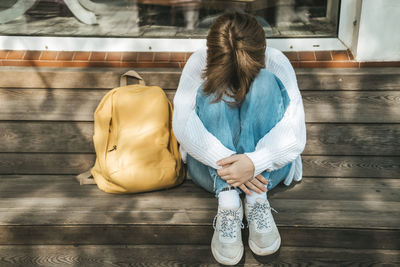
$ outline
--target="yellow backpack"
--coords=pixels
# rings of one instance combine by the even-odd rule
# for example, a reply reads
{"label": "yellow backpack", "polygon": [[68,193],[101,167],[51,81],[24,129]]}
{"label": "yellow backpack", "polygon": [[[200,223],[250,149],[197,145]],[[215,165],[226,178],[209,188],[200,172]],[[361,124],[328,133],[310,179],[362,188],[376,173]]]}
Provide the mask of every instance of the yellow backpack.
{"label": "yellow backpack", "polygon": [[[108,193],[132,193],[150,191],[173,187],[183,182],[184,174],[177,142],[172,130],[172,106],[162,89],[157,86],[145,86],[143,79],[134,71],[130,71],[121,76],[121,86],[110,91],[103,97],[94,114],[94,134],[93,138],[96,154],[96,161],[91,173],[98,188]],[[130,85],[126,86],[126,79],[128,75],[139,79],[139,84]],[[89,173],[78,175],[82,185],[82,178]]]}

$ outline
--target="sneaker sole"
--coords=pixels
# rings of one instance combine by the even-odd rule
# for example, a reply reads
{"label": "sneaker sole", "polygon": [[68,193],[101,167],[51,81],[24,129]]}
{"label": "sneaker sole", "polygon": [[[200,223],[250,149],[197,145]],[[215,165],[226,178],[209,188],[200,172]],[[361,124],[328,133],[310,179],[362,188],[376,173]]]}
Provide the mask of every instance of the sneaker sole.
{"label": "sneaker sole", "polygon": [[265,256],[270,255],[274,253],[279,249],[281,243],[281,239],[280,237],[270,246],[265,248],[261,248],[256,245],[253,241],[249,239],[249,246],[253,253],[259,256]]}
{"label": "sneaker sole", "polygon": [[242,246],[241,251],[237,257],[233,259],[225,257],[220,254],[212,248],[211,249],[213,255],[216,261],[221,264],[228,265],[234,265],[238,264],[243,256],[244,252],[244,246],[243,248]]}

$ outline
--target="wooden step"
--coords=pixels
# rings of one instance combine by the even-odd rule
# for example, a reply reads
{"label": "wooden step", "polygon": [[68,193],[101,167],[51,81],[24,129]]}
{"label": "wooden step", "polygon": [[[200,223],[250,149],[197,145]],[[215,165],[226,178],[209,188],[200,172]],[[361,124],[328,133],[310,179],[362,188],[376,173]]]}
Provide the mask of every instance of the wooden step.
{"label": "wooden step", "polygon": [[[2,104],[0,107],[0,120],[11,120],[22,121],[31,120],[36,121],[40,120],[45,121],[93,121],[93,114],[98,104],[107,91],[99,89],[16,89],[4,88],[0,90],[0,100]],[[400,91],[390,90],[392,91],[323,91],[319,90],[317,91],[303,91],[302,94],[306,117],[306,122],[311,123],[400,123]],[[166,90],[167,97],[172,101],[175,94],[175,90]]]}
{"label": "wooden step", "polygon": [[[189,181],[176,188],[151,193],[120,195],[108,194],[101,191],[94,185],[80,186],[73,176],[2,176],[0,187],[0,245],[23,244],[194,244],[209,244],[213,232],[212,221],[216,212],[216,200],[212,194],[206,192]],[[400,212],[399,179],[371,179],[311,178],[305,177],[302,182],[288,188],[282,185],[274,189],[269,196],[271,204],[279,213],[274,215],[282,236],[283,246],[337,247],[356,249],[396,249],[400,247]]]}
{"label": "wooden step", "polygon": [[[305,168],[304,172],[306,176],[333,177],[384,177],[388,178],[399,177],[400,169],[400,124],[384,124],[331,123],[327,124],[307,124],[307,144],[303,156]],[[0,173],[7,174],[77,174],[93,166],[95,158],[92,140],[93,132],[93,122],[30,121],[0,121],[0,136],[4,143],[0,148]]]}
{"label": "wooden step", "polygon": [[[400,156],[400,124],[368,124],[346,123],[331,123],[327,124],[319,123],[307,124],[307,145],[303,155],[344,155],[351,156],[355,155],[364,156]],[[0,121],[0,138],[4,141],[0,149],[0,153],[81,153],[85,154],[90,153],[94,153],[94,148],[92,139],[94,132],[94,127],[93,122],[47,121]]]}
{"label": "wooden step", "polygon": [[[153,266],[219,266],[212,256],[209,245],[83,245],[76,246],[60,245],[39,245],[23,246],[8,245],[0,247],[0,265],[5,267],[10,266],[55,266],[63,265],[82,266],[138,266],[142,267]],[[265,264],[276,266],[395,266],[400,264],[400,255],[398,251],[388,250],[363,250],[332,248],[298,247],[282,246],[278,252],[270,256],[260,257],[253,254],[246,244],[244,256],[238,266],[261,266]]]}
{"label": "wooden step", "polygon": [[[50,88],[55,89],[69,88],[90,89],[107,89],[119,86],[119,76],[130,69],[114,68],[61,68],[19,67],[0,67],[0,87],[7,88],[42,88],[46,89]],[[300,90],[398,90],[400,83],[400,68],[375,68],[349,69],[309,68],[305,69],[297,68],[295,70]],[[143,69],[137,68],[136,70],[144,79],[148,85],[156,85],[166,89],[177,89],[181,73],[181,69],[162,68],[152,69]]]}
{"label": "wooden step", "polygon": [[[345,156],[303,155],[303,175],[316,177],[341,177],[345,178],[349,177],[366,178],[399,178],[400,170],[400,157],[382,156]],[[55,153],[0,153],[0,173],[5,174],[33,174],[38,175],[43,174],[47,175],[52,174],[77,174],[86,170],[93,166],[95,161],[95,154]]]}

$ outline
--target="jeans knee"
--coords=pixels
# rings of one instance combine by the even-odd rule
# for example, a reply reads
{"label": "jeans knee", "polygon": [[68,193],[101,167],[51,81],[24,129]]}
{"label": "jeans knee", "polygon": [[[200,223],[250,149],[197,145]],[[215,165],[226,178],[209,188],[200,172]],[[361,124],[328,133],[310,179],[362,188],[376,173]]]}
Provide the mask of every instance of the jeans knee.
{"label": "jeans knee", "polygon": [[208,167],[200,162],[193,158],[188,154],[187,157],[187,167],[189,175],[194,183],[209,192],[212,193],[214,192],[212,178],[209,173]]}

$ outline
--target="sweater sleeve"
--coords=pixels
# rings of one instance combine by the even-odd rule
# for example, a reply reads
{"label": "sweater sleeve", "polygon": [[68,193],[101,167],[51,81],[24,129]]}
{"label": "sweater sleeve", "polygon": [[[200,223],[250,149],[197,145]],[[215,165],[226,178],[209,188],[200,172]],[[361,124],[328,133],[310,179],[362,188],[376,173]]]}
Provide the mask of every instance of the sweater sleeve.
{"label": "sweater sleeve", "polygon": [[252,161],[255,167],[255,176],[265,171],[272,171],[281,168],[296,159],[304,149],[306,141],[306,134],[304,109],[294,70],[289,61],[283,53],[278,50],[271,48],[267,48],[266,59],[266,68],[277,76],[282,82],[286,89],[290,99],[290,103],[283,117],[268,134],[265,135],[257,144],[254,152],[245,153]]}
{"label": "sweater sleeve", "polygon": [[197,90],[203,81],[201,74],[205,66],[206,56],[206,48],[201,48],[192,54],[188,60],[182,72],[177,91],[174,100],[173,126],[173,130],[176,137],[181,146],[181,151],[183,150],[202,163],[217,169],[222,168],[215,163],[221,159],[237,153],[227,148],[213,135],[207,130],[197,115],[195,110]]}

